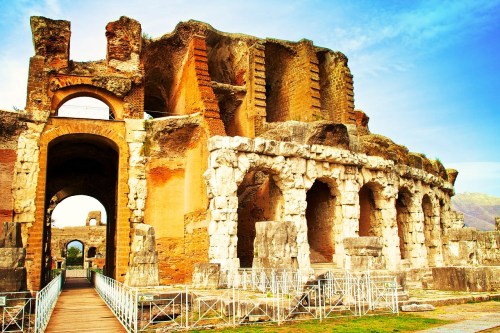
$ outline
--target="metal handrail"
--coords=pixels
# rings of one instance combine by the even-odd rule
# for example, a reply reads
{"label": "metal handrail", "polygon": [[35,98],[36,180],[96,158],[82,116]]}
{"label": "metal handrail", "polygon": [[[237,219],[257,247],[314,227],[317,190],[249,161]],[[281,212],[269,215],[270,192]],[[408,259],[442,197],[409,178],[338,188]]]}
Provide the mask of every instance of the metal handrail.
{"label": "metal handrail", "polygon": [[200,328],[232,326],[250,324],[264,320],[280,324],[286,322],[307,319],[316,319],[321,320],[334,316],[361,316],[373,312],[398,313],[397,284],[395,277],[373,277],[369,272],[357,275],[346,272],[342,274],[326,273],[323,278],[312,281],[304,282],[304,273],[296,271],[260,270],[251,271],[247,270],[234,275],[226,275],[225,287],[216,291],[194,289],[187,286],[183,288],[158,289],[152,288],[132,288],[99,273],[95,272],[95,288],[105,302],[129,333],[149,332],[153,329],[177,329],[184,330]]}
{"label": "metal handrail", "polygon": [[35,333],[43,333],[46,328],[55,305],[59,296],[61,292],[64,281],[64,274],[60,273],[51,282],[37,293],[36,298],[35,326]]}
{"label": "metal handrail", "polygon": [[128,332],[137,332],[137,314],[138,294],[137,290],[129,287],[113,279],[96,272],[95,275],[95,289],[127,331]]}

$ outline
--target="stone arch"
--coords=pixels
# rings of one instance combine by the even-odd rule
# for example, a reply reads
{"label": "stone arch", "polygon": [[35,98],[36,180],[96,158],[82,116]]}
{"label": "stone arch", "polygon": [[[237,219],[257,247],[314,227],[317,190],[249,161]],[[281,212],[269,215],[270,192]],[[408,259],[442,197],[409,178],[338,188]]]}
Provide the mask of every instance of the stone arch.
{"label": "stone arch", "polygon": [[104,89],[98,88],[91,85],[82,84],[78,85],[74,85],[65,87],[57,90],[54,93],[51,100],[51,110],[57,115],[59,109],[63,104],[72,99],[79,97],[90,97],[98,99],[107,105],[112,113],[115,119],[123,119],[124,113],[123,100],[112,93]]}
{"label": "stone arch", "polygon": [[269,168],[257,167],[251,167],[245,174],[242,181],[238,185],[237,193],[238,201],[238,205],[237,214],[238,218],[237,229],[237,256],[240,262],[240,267],[247,268],[252,266],[254,249],[253,244],[256,234],[255,223],[261,221],[279,221],[283,219],[283,209],[284,203],[282,191],[275,180],[280,178]]}
{"label": "stone arch", "polygon": [[241,163],[240,160],[241,156],[240,155],[238,167],[240,172],[235,174],[235,182],[237,186],[240,186],[246,174],[252,170],[260,170],[267,173],[272,176],[275,183],[283,193],[286,189],[283,181],[281,172],[282,170],[282,164],[285,163],[283,159],[278,157],[274,158],[266,156],[260,156],[252,154],[253,155],[246,155],[245,158],[247,161],[247,163]]}
{"label": "stone arch", "polygon": [[396,218],[398,235],[399,239],[400,257],[402,260],[406,260],[410,258],[411,242],[412,242],[411,235],[412,237],[411,228],[413,226],[412,219],[412,214],[411,214],[413,195],[407,187],[401,187],[398,192],[396,200]]}
{"label": "stone arch", "polygon": [[86,256],[87,254],[87,258],[94,258],[96,256],[97,252],[97,248],[94,246],[90,246],[88,250]]}
{"label": "stone arch", "polygon": [[381,193],[383,188],[381,184],[374,182],[368,182],[361,187],[359,191],[359,225],[358,234],[360,237],[371,236],[382,237],[382,220],[380,203],[381,201]]}
{"label": "stone arch", "polygon": [[332,263],[335,254],[336,238],[339,220],[341,222],[341,208],[338,187],[335,180],[327,178],[317,178],[312,185],[307,191],[306,196],[307,207],[305,212],[307,225],[307,235],[310,251],[310,260],[311,264],[318,263]]}
{"label": "stone arch", "polygon": [[82,259],[81,260],[81,266],[83,267],[85,263],[86,255],[86,250],[87,246],[85,242],[79,239],[71,239],[64,244],[65,254],[66,262],[66,266],[74,266],[72,265],[68,265],[67,258],[68,258],[69,246],[71,243],[76,242],[80,243],[82,247],[81,252]]}
{"label": "stone arch", "polygon": [[[130,225],[127,211],[128,174],[127,170],[128,152],[128,146],[124,137],[124,122],[111,122],[105,121],[106,126],[101,126],[103,121],[80,119],[76,121],[69,119],[53,118],[51,122],[47,124],[39,139],[39,167],[41,171],[38,175],[36,198],[35,222],[29,227],[27,255],[34,257],[33,264],[27,265],[28,283],[30,289],[37,290],[45,285],[47,276],[45,273],[50,270],[50,262],[46,262],[45,258],[50,255],[50,246],[46,246],[48,251],[43,251],[45,244],[50,243],[50,224],[41,222],[47,220],[47,210],[50,206],[51,195],[59,192],[62,188],[55,190],[50,177],[49,149],[59,143],[68,143],[67,138],[74,138],[83,142],[90,137],[97,146],[104,145],[116,153],[116,179],[113,204],[109,199],[106,208],[113,221],[108,227],[107,239],[114,240],[108,244],[106,260],[106,274],[111,277],[115,277],[122,281],[127,269],[128,262]],[[63,192],[76,193],[65,188]]]}

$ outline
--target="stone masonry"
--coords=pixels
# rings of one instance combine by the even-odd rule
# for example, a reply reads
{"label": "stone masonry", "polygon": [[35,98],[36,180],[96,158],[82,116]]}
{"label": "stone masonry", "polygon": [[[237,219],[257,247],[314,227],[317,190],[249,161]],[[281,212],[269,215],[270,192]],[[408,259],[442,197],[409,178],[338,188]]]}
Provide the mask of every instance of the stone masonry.
{"label": "stone masonry", "polygon": [[[0,217],[8,230],[18,230],[19,243],[12,247],[0,244],[9,254],[4,266],[21,271],[14,289],[38,290],[46,284],[53,259],[57,262],[67,241],[80,239],[93,256],[102,255],[105,274],[119,281],[139,286],[190,282],[196,269],[195,283],[202,286],[217,285],[217,272],[234,272],[240,269],[295,269],[312,274],[319,266],[353,271],[370,269],[399,274],[407,279],[407,284],[422,287],[494,289],[500,285],[494,266],[499,266],[500,229],[484,232],[464,227],[462,214],[452,211],[450,201],[458,172],[369,130],[369,116],[355,108],[353,80],[345,54],[320,47],[306,39],[296,42],[221,32],[205,23],[195,21],[181,22],[172,32],[155,39],[144,37],[140,23],[124,16],[106,26],[107,50],[105,59],[80,63],[70,59],[71,22],[31,17],[34,53],[30,60],[26,108],[17,112],[0,111]],[[51,227],[51,213],[65,198],[85,194],[99,200],[106,209],[107,223],[88,226],[72,230],[68,237]],[[58,109],[67,102],[84,95],[104,102],[108,109],[103,119],[61,117]],[[458,276],[467,280],[460,285],[445,280]],[[476,283],[479,275],[484,281]]]}

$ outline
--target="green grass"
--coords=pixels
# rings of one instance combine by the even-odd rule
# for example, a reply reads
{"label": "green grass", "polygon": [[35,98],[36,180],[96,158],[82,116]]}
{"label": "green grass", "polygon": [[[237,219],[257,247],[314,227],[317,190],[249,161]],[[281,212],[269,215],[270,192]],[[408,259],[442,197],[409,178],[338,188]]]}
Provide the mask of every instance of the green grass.
{"label": "green grass", "polygon": [[[265,325],[251,325],[215,330],[210,330],[213,332],[235,332],[244,333],[265,332],[269,333],[274,332],[310,332],[314,333],[333,332],[343,333],[346,332],[374,333],[397,332],[413,332],[446,324],[451,322],[444,320],[425,318],[408,314],[403,314],[399,315],[382,315],[358,317],[348,317],[322,320],[324,321],[314,320],[302,321],[287,323],[280,326],[267,324]],[[192,332],[207,332],[202,330],[197,331],[189,331]]]}

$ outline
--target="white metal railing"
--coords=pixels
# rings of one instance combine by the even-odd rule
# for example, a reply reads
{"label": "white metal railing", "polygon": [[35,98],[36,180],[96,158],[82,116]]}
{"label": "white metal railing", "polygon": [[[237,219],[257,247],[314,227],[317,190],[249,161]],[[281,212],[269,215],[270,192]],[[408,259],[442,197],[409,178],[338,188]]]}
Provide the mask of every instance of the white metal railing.
{"label": "white metal railing", "polygon": [[7,293],[0,293],[0,305],[1,323],[0,332],[2,333],[9,332],[33,332],[35,319],[34,316],[35,302],[35,298],[33,298],[29,292],[11,292]]}
{"label": "white metal railing", "polygon": [[236,288],[246,290],[277,293],[279,287],[281,293],[286,293],[292,291],[298,292],[302,290],[304,286],[311,277],[308,271],[294,270],[260,269],[239,269],[236,273],[228,272],[221,273],[219,287],[228,288]]}
{"label": "white metal railing", "polygon": [[225,283],[232,286],[214,290],[200,290],[185,286],[179,289],[155,288],[131,288],[99,273],[95,273],[95,286],[98,292],[115,314],[128,332],[148,332],[152,330],[183,330],[212,327],[219,327],[243,325],[266,321],[280,324],[285,322],[308,319],[322,320],[334,316],[360,316],[372,313],[398,313],[397,285],[395,277],[382,276],[372,277],[370,272],[356,275],[347,272],[335,274],[329,271],[321,280],[304,281],[305,275],[299,272],[264,270],[255,271],[243,270],[235,275],[224,275]]}
{"label": "white metal railing", "polygon": [[35,326],[34,333],[43,333],[49,321],[54,307],[61,292],[64,281],[64,274],[59,274],[47,285],[41,290],[37,293],[36,298]]}
{"label": "white metal railing", "polygon": [[115,280],[105,276],[99,273],[95,273],[95,288],[99,294],[124,327],[129,332],[137,332],[137,315],[138,293],[136,289],[128,287],[121,283]]}

